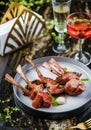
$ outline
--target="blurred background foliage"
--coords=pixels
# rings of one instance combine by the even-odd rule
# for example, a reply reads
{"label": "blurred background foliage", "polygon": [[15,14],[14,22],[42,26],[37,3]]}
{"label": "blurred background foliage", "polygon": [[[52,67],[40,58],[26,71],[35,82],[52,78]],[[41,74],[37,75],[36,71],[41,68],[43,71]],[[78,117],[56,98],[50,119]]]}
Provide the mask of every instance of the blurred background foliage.
{"label": "blurred background foliage", "polygon": [[[45,20],[47,25],[47,28],[51,30],[54,28],[54,21],[55,20],[51,19],[50,14],[53,14],[51,12],[52,10],[50,8],[52,3],[51,0],[1,0],[0,3],[0,20],[1,22],[2,18],[4,15],[7,9],[13,2],[17,2],[26,7],[29,9],[33,9],[31,10],[35,11],[44,17]],[[59,39],[56,33],[53,31],[52,34],[52,36],[55,42],[58,43],[59,41]]]}
{"label": "blurred background foliage", "polygon": [[51,1],[52,0],[0,0],[0,22],[7,9],[12,3],[13,2],[17,2],[21,4],[29,9],[31,9],[41,14],[44,14],[42,13],[46,10],[44,10],[47,6],[48,8],[48,4],[50,7]]}
{"label": "blurred background foliage", "polygon": [[11,4],[13,3],[11,2],[18,2],[23,5],[30,9],[33,9],[37,11],[41,9],[40,8],[47,5],[48,4],[50,4],[51,0],[3,0],[5,1],[1,0],[0,2],[0,6],[1,8],[6,7],[7,7]]}

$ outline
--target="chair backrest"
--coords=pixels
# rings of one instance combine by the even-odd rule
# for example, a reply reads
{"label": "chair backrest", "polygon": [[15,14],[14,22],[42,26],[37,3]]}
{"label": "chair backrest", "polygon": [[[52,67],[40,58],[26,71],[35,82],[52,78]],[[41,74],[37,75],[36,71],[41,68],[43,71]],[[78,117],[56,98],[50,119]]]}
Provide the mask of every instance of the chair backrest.
{"label": "chair backrest", "polygon": [[42,37],[46,34],[45,31],[46,33],[46,29],[44,23],[36,14],[31,11],[25,10],[23,10],[23,11],[19,17],[18,16],[10,32],[9,31],[9,35],[8,35],[4,49],[4,53],[6,54],[21,48],[24,47],[29,44],[33,42],[33,41],[38,39]]}
{"label": "chair backrest", "polygon": [[[15,18],[15,21],[6,39],[5,45],[3,49],[3,55],[13,52],[32,43],[33,41],[41,38],[45,35],[46,35],[46,29],[43,19],[36,13],[31,10],[28,9],[22,6],[22,12],[20,9],[21,5],[17,3],[17,7],[16,9],[13,3],[13,7],[12,5],[8,10],[9,15],[5,16],[4,17],[2,21],[3,24],[7,19],[10,20]],[[13,11],[15,11],[13,15],[11,15]],[[8,16],[10,17],[7,17]]]}
{"label": "chair backrest", "polygon": [[26,7],[16,2],[13,2],[9,7],[3,17],[0,24],[2,24],[10,20],[11,20],[16,17],[20,16],[20,15],[24,9],[27,9],[28,10]]}

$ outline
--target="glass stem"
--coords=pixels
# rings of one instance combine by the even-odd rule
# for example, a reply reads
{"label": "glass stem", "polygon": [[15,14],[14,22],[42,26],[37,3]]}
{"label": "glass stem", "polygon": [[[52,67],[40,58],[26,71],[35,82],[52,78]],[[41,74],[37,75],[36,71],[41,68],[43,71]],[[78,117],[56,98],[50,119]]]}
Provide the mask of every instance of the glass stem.
{"label": "glass stem", "polygon": [[63,52],[65,52],[67,49],[64,43],[64,33],[59,33],[59,38],[60,40],[58,45],[58,49],[62,51]]}
{"label": "glass stem", "polygon": [[59,42],[62,46],[64,43],[64,33],[59,33],[59,36],[60,40]]}
{"label": "glass stem", "polygon": [[80,39],[78,40],[79,46],[79,60],[81,60],[82,56],[82,44],[84,39]]}

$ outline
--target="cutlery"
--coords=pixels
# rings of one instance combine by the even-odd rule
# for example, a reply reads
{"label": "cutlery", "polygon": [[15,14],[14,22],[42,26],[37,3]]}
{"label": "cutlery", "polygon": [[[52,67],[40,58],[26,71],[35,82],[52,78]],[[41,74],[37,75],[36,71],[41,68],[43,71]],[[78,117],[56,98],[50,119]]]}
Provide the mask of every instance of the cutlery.
{"label": "cutlery", "polygon": [[91,118],[89,118],[89,119],[83,122],[76,124],[78,125],[68,127],[68,128],[63,129],[65,130],[69,130],[73,129],[78,128],[82,130],[90,129],[91,127]]}

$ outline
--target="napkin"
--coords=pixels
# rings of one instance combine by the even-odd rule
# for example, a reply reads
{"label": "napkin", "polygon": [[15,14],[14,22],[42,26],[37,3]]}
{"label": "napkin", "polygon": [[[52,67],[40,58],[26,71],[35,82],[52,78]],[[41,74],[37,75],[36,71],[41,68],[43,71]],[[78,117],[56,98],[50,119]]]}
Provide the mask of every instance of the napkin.
{"label": "napkin", "polygon": [[8,35],[10,31],[16,20],[16,18],[13,19],[5,23],[0,25],[0,55],[4,56],[3,55],[3,53],[6,41]]}
{"label": "napkin", "polygon": [[24,11],[23,9],[23,11],[19,17],[14,18],[11,20],[5,23],[0,25],[0,55],[2,56],[6,54],[10,53],[25,46],[26,46],[26,45],[31,43],[32,39],[36,38],[41,37],[44,35],[44,25],[43,21],[42,16],[41,16],[35,12],[34,11],[30,11],[25,9]]}

